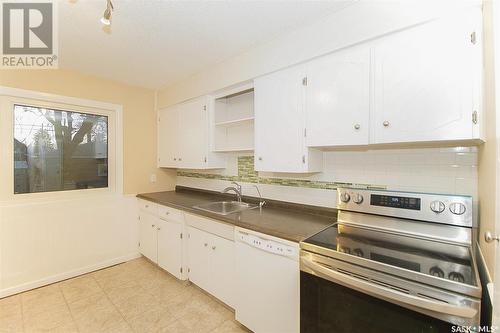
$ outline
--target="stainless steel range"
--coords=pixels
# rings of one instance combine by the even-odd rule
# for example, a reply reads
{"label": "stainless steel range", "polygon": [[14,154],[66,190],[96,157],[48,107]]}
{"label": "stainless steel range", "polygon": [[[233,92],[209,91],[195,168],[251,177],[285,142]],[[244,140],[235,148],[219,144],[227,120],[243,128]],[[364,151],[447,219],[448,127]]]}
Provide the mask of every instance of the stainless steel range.
{"label": "stainless steel range", "polygon": [[481,288],[473,250],[475,235],[472,214],[472,197],[402,192],[373,191],[343,188],[338,190],[338,222],[301,243],[301,332],[377,332],[381,331],[400,332],[450,332],[451,325],[470,326],[479,325]]}

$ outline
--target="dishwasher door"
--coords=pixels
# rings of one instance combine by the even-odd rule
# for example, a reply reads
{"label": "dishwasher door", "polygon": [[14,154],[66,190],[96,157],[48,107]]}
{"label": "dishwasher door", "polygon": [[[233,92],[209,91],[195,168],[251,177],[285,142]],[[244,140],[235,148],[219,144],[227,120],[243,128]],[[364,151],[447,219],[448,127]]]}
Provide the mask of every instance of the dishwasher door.
{"label": "dishwasher door", "polygon": [[236,233],[236,299],[235,304],[236,320],[254,332],[259,333],[292,333],[299,332],[300,308],[299,300],[300,290],[300,273],[298,256],[300,247],[295,243],[243,229],[237,228]]}

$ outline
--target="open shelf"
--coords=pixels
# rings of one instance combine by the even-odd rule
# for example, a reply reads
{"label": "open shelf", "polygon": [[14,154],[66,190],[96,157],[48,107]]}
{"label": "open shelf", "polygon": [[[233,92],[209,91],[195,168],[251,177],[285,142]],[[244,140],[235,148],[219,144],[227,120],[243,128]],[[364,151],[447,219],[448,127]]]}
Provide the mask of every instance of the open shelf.
{"label": "open shelf", "polygon": [[254,117],[248,117],[246,118],[237,119],[233,120],[229,120],[216,123],[215,122],[215,126],[232,126],[241,125],[245,123],[252,122],[254,121]]}
{"label": "open shelf", "polygon": [[252,147],[250,148],[236,148],[230,149],[232,148],[222,149],[216,149],[212,152],[222,153],[239,152],[251,152],[255,149]]}
{"label": "open shelf", "polygon": [[223,153],[238,152],[249,152],[253,151],[254,139],[254,94],[253,87],[249,87],[247,83],[239,91],[238,87],[234,87],[224,93],[218,94],[214,101],[214,105],[212,146],[213,152]]}

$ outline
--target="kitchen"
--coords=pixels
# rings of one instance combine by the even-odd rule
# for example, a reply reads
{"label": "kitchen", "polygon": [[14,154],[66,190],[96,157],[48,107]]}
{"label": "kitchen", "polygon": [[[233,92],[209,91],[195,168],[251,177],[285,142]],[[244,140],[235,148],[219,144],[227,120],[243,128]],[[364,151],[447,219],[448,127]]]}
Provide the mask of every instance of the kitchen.
{"label": "kitchen", "polygon": [[[4,62],[0,72],[0,178],[3,185],[0,191],[0,332],[56,331],[65,332],[416,332],[496,331],[500,298],[492,287],[500,277],[497,261],[500,153],[497,110],[500,32],[497,1],[199,1],[145,2],[96,0],[92,1],[47,1],[32,8],[9,1],[2,2],[3,15],[11,21],[4,38],[4,59],[32,53],[44,57],[43,51],[19,51],[22,42],[49,45],[57,68],[42,62],[40,68],[7,68],[15,62]],[[30,22],[28,39],[14,30],[23,10],[29,22],[33,11],[52,21],[52,42]]]}

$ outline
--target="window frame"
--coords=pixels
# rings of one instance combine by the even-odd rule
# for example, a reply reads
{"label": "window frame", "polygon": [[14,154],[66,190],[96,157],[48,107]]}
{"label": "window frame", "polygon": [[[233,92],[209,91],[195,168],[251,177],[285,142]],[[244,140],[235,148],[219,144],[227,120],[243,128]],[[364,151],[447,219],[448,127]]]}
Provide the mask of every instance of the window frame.
{"label": "window frame", "polygon": [[[0,142],[8,144],[0,144],[0,193],[0,201],[63,199],[100,195],[123,194],[123,154],[122,115],[123,109],[121,105],[51,94],[5,87],[0,86]],[[14,105],[24,105],[47,108],[58,110],[106,116],[108,120],[108,187],[88,189],[76,189],[46,192],[24,193],[15,194],[14,177]]]}

